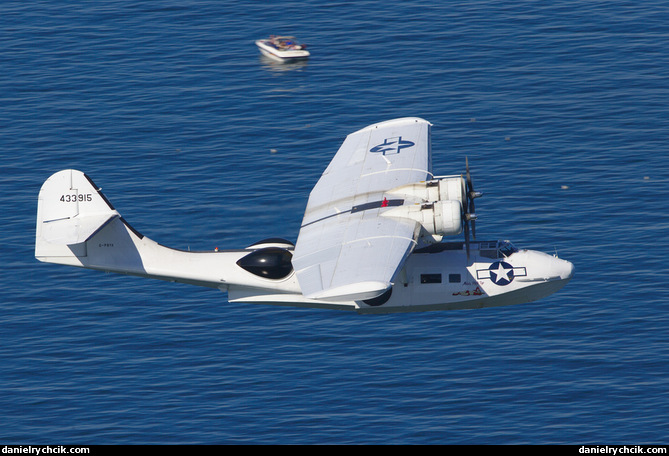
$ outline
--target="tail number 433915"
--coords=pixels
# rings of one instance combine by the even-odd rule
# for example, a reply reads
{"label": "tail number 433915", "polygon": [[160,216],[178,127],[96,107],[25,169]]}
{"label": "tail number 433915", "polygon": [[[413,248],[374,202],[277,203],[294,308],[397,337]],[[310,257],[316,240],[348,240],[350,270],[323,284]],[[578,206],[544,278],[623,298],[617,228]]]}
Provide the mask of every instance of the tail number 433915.
{"label": "tail number 433915", "polygon": [[65,195],[61,195],[60,200],[62,202],[68,203],[73,202],[84,202],[88,201],[88,202],[92,201],[92,194],[63,194]]}

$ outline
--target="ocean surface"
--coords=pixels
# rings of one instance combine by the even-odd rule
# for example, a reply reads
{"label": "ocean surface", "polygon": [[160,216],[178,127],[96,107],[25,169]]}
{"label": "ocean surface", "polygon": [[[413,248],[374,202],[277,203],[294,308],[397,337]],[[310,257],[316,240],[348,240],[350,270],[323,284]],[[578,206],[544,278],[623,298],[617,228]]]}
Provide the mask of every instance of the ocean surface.
{"label": "ocean surface", "polygon": [[[668,444],[669,431],[669,4],[665,1],[457,1],[353,2],[149,1],[3,0],[0,4],[0,227],[2,238],[0,309],[0,443],[22,444]],[[74,168],[87,172],[134,228],[162,244],[181,249],[242,248],[268,236],[296,240],[308,194],[347,134],[376,122],[404,116],[420,116],[433,123],[433,166],[437,174],[461,174],[468,156],[476,189],[486,193],[477,203],[477,239],[511,239],[516,246],[555,253],[575,264],[577,273],[564,290],[535,303],[492,309],[370,316],[334,311],[228,304],[225,292],[42,263],[33,258],[37,195],[43,181],[59,169]],[[310,46],[311,60],[298,65],[279,65],[260,57],[253,41],[271,34],[293,34]]]}

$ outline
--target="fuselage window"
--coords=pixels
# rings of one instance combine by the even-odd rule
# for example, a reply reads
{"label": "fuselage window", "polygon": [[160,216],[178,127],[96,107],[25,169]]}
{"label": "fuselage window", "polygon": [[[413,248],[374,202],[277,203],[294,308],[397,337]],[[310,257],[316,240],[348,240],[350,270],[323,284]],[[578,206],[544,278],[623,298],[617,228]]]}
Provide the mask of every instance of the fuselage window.
{"label": "fuselage window", "polygon": [[421,274],[421,284],[437,283],[441,283],[442,279],[441,274]]}
{"label": "fuselage window", "polygon": [[461,281],[461,275],[459,274],[449,274],[449,283],[460,283]]}

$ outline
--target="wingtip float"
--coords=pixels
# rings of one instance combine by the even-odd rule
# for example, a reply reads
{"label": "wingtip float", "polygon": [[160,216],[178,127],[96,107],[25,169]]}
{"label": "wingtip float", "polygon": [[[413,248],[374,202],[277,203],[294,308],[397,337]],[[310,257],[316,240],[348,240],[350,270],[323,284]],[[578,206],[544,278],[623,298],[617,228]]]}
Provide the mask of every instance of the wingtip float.
{"label": "wingtip float", "polygon": [[[474,190],[467,160],[465,176],[434,176],[431,167],[431,123],[414,117],[380,122],[349,134],[310,194],[296,244],[280,239],[266,239],[244,249],[194,252],[168,248],[142,235],[126,222],[87,175],[74,169],[59,171],[45,181],[38,197],[35,256],[40,261],[209,287],[227,291],[229,303],[258,303],[356,311],[361,314],[480,308],[516,304],[539,300],[561,289],[573,277],[572,263],[537,251],[519,250],[507,241],[476,241],[474,200],[482,195]],[[447,241],[443,239],[464,233],[464,240]]]}

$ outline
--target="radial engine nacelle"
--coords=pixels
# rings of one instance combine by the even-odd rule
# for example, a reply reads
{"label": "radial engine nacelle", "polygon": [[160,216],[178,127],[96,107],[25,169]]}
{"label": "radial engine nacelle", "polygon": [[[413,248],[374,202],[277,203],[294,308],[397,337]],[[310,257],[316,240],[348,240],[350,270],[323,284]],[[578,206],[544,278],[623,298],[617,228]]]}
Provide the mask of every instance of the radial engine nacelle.
{"label": "radial engine nacelle", "polygon": [[[425,233],[421,237],[428,243],[440,242],[443,236],[447,236],[460,234],[462,230],[462,210],[459,201],[450,200],[448,201],[437,201],[429,203],[418,203],[396,207],[381,214],[382,216],[387,217],[406,218],[414,220],[421,224]],[[426,238],[425,234],[431,235]]]}
{"label": "radial engine nacelle", "polygon": [[393,189],[386,193],[389,196],[403,198],[406,202],[414,201],[414,204],[405,204],[382,213],[382,216],[413,219],[423,226],[419,239],[421,244],[430,244],[440,242],[444,236],[459,235],[462,231],[463,219],[465,215],[464,204],[467,200],[466,183],[462,176],[448,176],[404,185]]}
{"label": "radial engine nacelle", "polygon": [[464,179],[460,176],[449,176],[426,181],[418,182],[401,186],[393,189],[386,193],[389,195],[400,197],[406,200],[416,200],[424,202],[449,201],[456,201],[460,203],[461,207],[466,199],[466,184]]}

